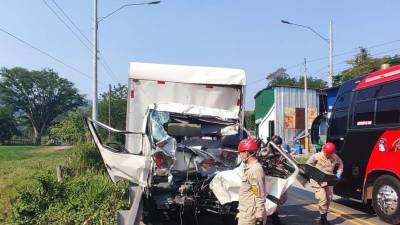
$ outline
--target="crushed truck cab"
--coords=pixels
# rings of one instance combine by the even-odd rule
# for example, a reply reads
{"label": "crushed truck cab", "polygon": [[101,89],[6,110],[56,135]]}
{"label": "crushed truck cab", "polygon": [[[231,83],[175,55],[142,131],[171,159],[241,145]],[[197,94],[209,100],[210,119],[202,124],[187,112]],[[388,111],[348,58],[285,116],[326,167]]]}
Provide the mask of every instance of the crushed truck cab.
{"label": "crushed truck cab", "polygon": [[[196,213],[204,211],[222,215],[236,215],[239,190],[241,183],[242,166],[236,150],[240,141],[249,135],[243,127],[244,98],[246,79],[244,71],[239,69],[139,63],[130,63],[128,90],[126,131],[117,130],[96,121],[88,119],[87,123],[96,145],[100,152],[111,179],[115,182],[121,179],[127,180],[141,190],[141,201],[135,201],[143,205],[144,219],[151,218],[154,213],[161,213],[166,216],[188,209],[194,209]],[[266,207],[269,214],[273,213],[280,197],[294,181],[298,171],[296,163],[278,146],[268,144],[261,152],[267,149],[275,149],[271,153],[259,156],[267,176],[266,180],[268,196]],[[100,129],[123,136],[125,138],[103,141]],[[119,139],[121,143],[114,141]],[[135,206],[138,210],[142,208]]]}

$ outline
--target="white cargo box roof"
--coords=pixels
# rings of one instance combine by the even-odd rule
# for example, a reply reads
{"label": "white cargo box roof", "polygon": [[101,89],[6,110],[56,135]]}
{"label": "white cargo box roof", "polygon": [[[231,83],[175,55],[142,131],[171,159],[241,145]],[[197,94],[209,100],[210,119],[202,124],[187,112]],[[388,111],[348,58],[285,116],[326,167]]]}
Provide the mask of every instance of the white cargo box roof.
{"label": "white cargo box roof", "polygon": [[223,68],[213,67],[204,67],[180,65],[172,65],[160,64],[131,62],[129,68],[129,78],[134,79],[165,81],[180,83],[205,84],[226,85],[239,85],[244,86],[246,83],[245,72],[240,69]]}

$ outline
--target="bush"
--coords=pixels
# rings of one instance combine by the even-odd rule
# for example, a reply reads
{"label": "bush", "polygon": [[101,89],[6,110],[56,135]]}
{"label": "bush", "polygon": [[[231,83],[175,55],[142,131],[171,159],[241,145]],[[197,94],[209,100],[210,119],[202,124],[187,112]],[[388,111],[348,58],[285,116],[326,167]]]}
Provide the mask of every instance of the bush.
{"label": "bush", "polygon": [[67,164],[63,169],[64,173],[64,183],[57,182],[54,171],[47,171],[35,177],[35,181],[29,189],[19,193],[15,202],[12,206],[12,218],[14,223],[19,224],[79,224],[115,224],[116,212],[123,208],[127,208],[128,200],[128,182],[121,182],[115,185],[107,175],[99,151],[92,145],[87,144],[74,147],[71,151]]}
{"label": "bush", "polygon": [[128,203],[127,198],[127,183],[119,183],[115,186],[105,174],[92,171],[88,171],[85,174],[73,177],[67,177],[63,183],[57,183],[54,175],[49,172],[36,178],[36,183],[31,190],[25,191],[20,193],[15,204],[13,206],[13,219],[16,224],[111,224],[115,224],[116,212],[122,208],[126,208]]}
{"label": "bush", "polygon": [[79,110],[71,112],[65,118],[54,125],[50,129],[50,137],[60,140],[65,144],[71,145],[85,143],[90,140],[90,135],[87,129],[84,121],[85,113]]}
{"label": "bush", "polygon": [[87,171],[92,171],[90,170],[101,172],[106,172],[102,157],[101,156],[99,151],[91,144],[81,144],[71,149],[71,155],[69,159],[68,166],[66,169],[70,175],[79,175],[83,174]]}

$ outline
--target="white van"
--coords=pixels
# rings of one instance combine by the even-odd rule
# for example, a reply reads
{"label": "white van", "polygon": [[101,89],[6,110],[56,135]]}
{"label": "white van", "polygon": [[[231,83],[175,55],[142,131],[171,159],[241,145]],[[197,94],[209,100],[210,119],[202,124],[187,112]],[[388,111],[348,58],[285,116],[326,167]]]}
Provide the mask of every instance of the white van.
{"label": "white van", "polygon": [[[236,215],[239,189],[241,184],[242,167],[236,150],[239,142],[249,134],[243,129],[244,98],[246,79],[244,71],[239,69],[139,63],[130,63],[129,74],[129,86],[126,131],[116,130],[98,122],[88,119],[88,125],[97,147],[101,154],[110,177],[115,182],[124,178],[137,187],[140,196],[135,198],[138,204],[143,204],[145,216],[155,212],[168,215],[190,209],[200,212],[206,211],[221,215]],[[270,214],[275,210],[277,201],[285,190],[290,186],[298,172],[297,165],[278,147],[274,154],[260,157],[268,178],[266,188],[269,194],[266,206]],[[125,136],[125,144],[113,142],[104,143],[98,130],[102,128]],[[276,167],[277,160],[270,160],[277,156],[281,165]]]}

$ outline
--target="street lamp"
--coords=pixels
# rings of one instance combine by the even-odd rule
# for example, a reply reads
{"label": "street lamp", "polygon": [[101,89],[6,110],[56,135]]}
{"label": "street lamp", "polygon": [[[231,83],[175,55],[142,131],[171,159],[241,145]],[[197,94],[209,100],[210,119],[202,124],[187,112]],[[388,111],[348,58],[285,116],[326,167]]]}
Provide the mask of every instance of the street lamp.
{"label": "street lamp", "polygon": [[281,20],[281,23],[301,27],[309,30],[315,34],[323,40],[328,43],[329,47],[329,54],[328,73],[328,87],[332,87],[333,81],[333,39],[332,28],[333,30],[332,24],[332,20],[330,21],[329,38],[329,39],[321,35],[312,28],[308,26],[294,23],[285,20]]}
{"label": "street lamp", "polygon": [[[332,20],[330,21],[329,38],[329,39],[326,38],[321,35],[312,28],[308,26],[294,23],[285,20],[281,20],[281,23],[301,27],[309,30],[315,34],[329,44],[329,53],[328,74],[328,86],[332,88],[333,66],[333,59],[332,61],[333,55],[332,57],[333,51],[333,47],[332,26]],[[307,79],[307,69],[306,58],[304,61],[305,70],[304,75],[304,88],[305,116],[305,142],[306,154],[310,153],[309,152],[308,129],[308,100]]]}
{"label": "street lamp", "polygon": [[109,13],[106,16],[98,18],[97,15],[97,0],[94,0],[94,4],[93,25],[93,53],[92,51],[93,57],[93,90],[92,111],[92,119],[96,121],[97,121],[98,112],[98,108],[97,104],[98,100],[98,89],[97,68],[97,64],[98,58],[97,54],[98,52],[97,47],[98,23],[102,21],[116,13],[126,7],[132,6],[145,5],[153,5],[158,4],[162,1],[153,1],[141,3],[137,3],[127,4],[123,5]]}

